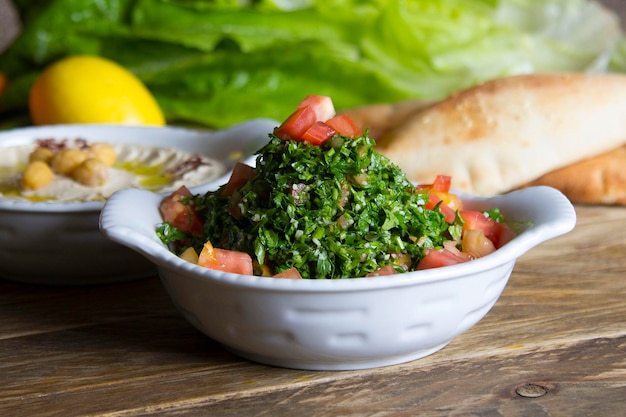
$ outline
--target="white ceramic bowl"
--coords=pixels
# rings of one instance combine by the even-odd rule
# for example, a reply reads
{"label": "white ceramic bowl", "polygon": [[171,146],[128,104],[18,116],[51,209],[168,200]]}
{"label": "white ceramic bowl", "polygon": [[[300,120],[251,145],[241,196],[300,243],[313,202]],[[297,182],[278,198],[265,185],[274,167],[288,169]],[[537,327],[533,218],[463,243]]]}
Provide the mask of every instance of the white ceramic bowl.
{"label": "white ceramic bowl", "polygon": [[162,221],[158,211],[161,196],[139,190],[125,190],[114,194],[107,202],[102,213],[100,226],[106,236],[142,254],[156,265],[165,288],[186,319],[207,335],[241,356],[262,363],[291,368],[322,370],[344,370],[384,366],[412,360],[434,353],[479,321],[497,301],[511,273],[517,258],[538,244],[569,231],[575,226],[576,216],[572,204],[559,192],[549,187],[535,187],[490,199],[462,196],[466,207],[470,209],[500,208],[509,218],[525,222],[529,226],[514,239],[492,254],[464,264],[385,277],[336,280],[294,280],[246,276],[209,270],[179,259],[161,243],[154,229]]}
{"label": "white ceramic bowl", "polygon": [[[31,202],[0,197],[0,277],[21,282],[56,285],[99,284],[124,281],[156,274],[156,269],[153,264],[135,252],[102,236],[98,227],[99,215],[105,202]],[[162,147],[173,147],[192,153],[200,153],[221,161],[230,169],[236,160],[230,156],[240,153],[244,157],[253,153],[268,140],[268,134],[277,125],[276,121],[257,119],[223,130],[213,132],[175,127],[152,127],[109,125],[60,125],[14,129],[0,133],[0,148],[26,144],[42,138],[73,139],[79,137],[92,142],[99,141],[129,143]],[[214,181],[193,188],[194,193],[203,192],[224,182],[226,178],[222,177]],[[134,205],[140,202],[132,202],[128,210],[135,211]]]}

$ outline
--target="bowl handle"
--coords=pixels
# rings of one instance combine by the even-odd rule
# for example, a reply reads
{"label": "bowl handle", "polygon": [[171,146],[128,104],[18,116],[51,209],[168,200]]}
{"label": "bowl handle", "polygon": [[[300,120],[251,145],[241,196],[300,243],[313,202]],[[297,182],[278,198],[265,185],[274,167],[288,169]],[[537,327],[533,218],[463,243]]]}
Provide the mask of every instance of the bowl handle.
{"label": "bowl handle", "polygon": [[[524,219],[533,219],[526,224],[518,224],[520,235],[516,238],[515,257],[519,256],[543,242],[570,232],[576,226],[576,215],[575,208],[565,195],[557,189],[546,186],[534,186],[489,198],[478,198],[471,201],[466,208],[474,210],[482,210],[492,207],[499,207],[509,220],[516,221]],[[513,250],[513,246],[505,245],[496,252],[502,253]]]}
{"label": "bowl handle", "polygon": [[163,221],[157,207],[163,196],[149,191],[133,188],[116,191],[106,202],[100,214],[99,225],[101,233],[109,239],[137,251],[155,262],[166,253],[172,254],[165,244],[161,242],[156,233],[156,228]]}

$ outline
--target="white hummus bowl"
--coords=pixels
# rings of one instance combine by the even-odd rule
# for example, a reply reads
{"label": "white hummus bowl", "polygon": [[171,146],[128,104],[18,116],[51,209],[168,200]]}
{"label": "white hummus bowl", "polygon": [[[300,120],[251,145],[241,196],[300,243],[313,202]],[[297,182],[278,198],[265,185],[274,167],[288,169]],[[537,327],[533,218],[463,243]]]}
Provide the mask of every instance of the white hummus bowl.
{"label": "white hummus bowl", "polygon": [[[157,274],[153,264],[137,253],[102,236],[98,226],[103,201],[73,202],[35,202],[0,197],[0,278],[27,283],[57,285],[90,285],[125,281]],[[194,193],[204,192],[223,183],[239,156],[249,156],[268,140],[268,135],[279,123],[259,118],[219,131],[198,130],[175,127],[154,127],[111,125],[58,125],[21,128],[0,132],[0,149],[31,143],[37,139],[51,138],[62,139],[83,138],[90,142],[113,142],[173,148],[192,153],[200,153],[224,163],[228,172],[218,179],[192,188]],[[141,202],[135,200],[128,209],[135,213]]]}
{"label": "white hummus bowl", "polygon": [[261,363],[290,368],[318,370],[347,370],[384,366],[414,360],[434,353],[481,320],[498,300],[519,257],[538,244],[568,232],[575,226],[576,216],[571,203],[557,190],[546,187],[534,187],[489,199],[461,195],[466,208],[481,210],[498,206],[508,218],[520,221],[526,225],[512,241],[488,256],[463,264],[385,277],[332,280],[293,280],[239,275],[206,269],[178,258],[156,236],[155,227],[162,222],[158,209],[161,196],[145,191],[130,189],[115,193],[106,203],[100,221],[101,230],[108,238],[140,253],[157,266],[161,281],[183,316],[198,329],[236,354]]}

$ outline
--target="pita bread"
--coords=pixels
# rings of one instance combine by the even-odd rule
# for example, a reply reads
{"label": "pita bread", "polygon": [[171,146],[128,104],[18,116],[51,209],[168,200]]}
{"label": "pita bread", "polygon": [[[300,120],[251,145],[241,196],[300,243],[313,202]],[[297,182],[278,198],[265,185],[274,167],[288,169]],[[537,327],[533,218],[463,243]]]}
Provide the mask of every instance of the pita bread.
{"label": "pita bread", "polygon": [[561,190],[573,203],[590,204],[626,205],[626,145],[614,150],[567,166],[548,173],[526,185],[546,185]]}
{"label": "pita bread", "polygon": [[418,111],[377,140],[378,151],[387,156],[401,168],[412,181],[429,183],[438,174],[452,175],[452,187],[469,193],[490,196],[509,191],[531,182],[549,172],[617,148],[626,143],[626,75],[610,74],[531,74],[497,79],[466,90]]}

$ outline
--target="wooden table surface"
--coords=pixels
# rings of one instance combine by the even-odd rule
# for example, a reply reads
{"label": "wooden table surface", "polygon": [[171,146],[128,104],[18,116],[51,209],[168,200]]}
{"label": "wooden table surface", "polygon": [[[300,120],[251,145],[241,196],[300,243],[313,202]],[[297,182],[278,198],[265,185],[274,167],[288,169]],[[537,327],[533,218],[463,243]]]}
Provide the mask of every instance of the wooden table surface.
{"label": "wooden table surface", "polygon": [[626,207],[577,207],[578,223],[573,232],[535,248],[520,259],[501,298],[482,321],[435,354],[413,362],[371,370],[328,372],[285,369],[256,364],[236,357],[191,327],[174,308],[157,278],[105,286],[81,288],[51,288],[0,281],[0,416],[300,416],[566,416],[605,417],[626,416]]}

